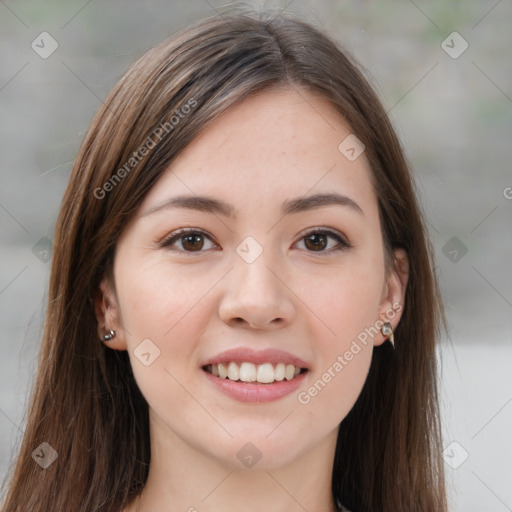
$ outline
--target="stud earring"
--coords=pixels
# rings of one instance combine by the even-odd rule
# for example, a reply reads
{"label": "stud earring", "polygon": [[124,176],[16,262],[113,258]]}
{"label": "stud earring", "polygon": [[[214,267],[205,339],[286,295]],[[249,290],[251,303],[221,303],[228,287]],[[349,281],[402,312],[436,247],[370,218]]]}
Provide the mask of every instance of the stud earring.
{"label": "stud earring", "polygon": [[394,341],[394,336],[392,327],[390,323],[388,322],[387,322],[382,325],[381,329],[382,335],[387,336],[389,340],[393,347],[394,348],[395,348]]}
{"label": "stud earring", "polygon": [[115,330],[114,332],[111,328],[106,335],[105,333],[104,337],[103,335],[103,341],[107,342],[111,340],[115,335]]}

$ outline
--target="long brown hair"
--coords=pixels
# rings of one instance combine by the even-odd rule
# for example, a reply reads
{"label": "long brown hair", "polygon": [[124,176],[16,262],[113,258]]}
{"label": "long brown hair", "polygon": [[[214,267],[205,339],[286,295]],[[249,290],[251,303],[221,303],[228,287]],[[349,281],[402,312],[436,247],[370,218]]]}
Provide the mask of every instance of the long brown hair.
{"label": "long brown hair", "polygon": [[[26,429],[7,489],[2,512],[119,512],[142,490],[148,475],[150,459],[148,406],[135,382],[126,351],[111,350],[98,340],[93,300],[102,277],[111,272],[116,241],[145,196],[173,160],[213,119],[250,95],[271,87],[305,88],[324,96],[342,115],[366,148],[381,218],[384,245],[390,262],[393,248],[401,247],[408,253],[410,273],[402,319],[395,333],[395,352],[386,344],[375,348],[368,378],[357,402],[340,426],[332,479],[333,499],[351,509],[381,512],[447,511],[437,393],[436,344],[444,318],[433,265],[433,255],[411,177],[399,142],[384,109],[355,62],[328,37],[305,21],[274,16],[239,13],[209,18],[173,36],[143,55],[122,77],[95,116],[78,153],[62,203],[55,234],[47,311],[36,379],[30,399]],[[55,462],[43,470],[31,454],[45,441],[59,454]],[[143,156],[140,150],[151,138],[152,146]]]}

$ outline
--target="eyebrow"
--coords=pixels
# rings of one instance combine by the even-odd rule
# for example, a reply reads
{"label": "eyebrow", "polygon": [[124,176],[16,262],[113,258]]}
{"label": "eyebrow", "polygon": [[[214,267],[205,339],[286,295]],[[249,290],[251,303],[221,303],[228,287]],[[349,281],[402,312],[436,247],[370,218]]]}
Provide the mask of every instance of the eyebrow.
{"label": "eyebrow", "polygon": [[[141,216],[144,217],[169,208],[183,208],[217,214],[227,217],[237,218],[236,212],[233,206],[227,203],[211,197],[205,196],[197,196],[184,195],[171,198],[155,205],[146,210]],[[334,205],[348,207],[354,211],[364,216],[364,213],[360,206],[352,199],[345,195],[337,193],[319,193],[313,195],[287,200],[282,204],[281,213],[284,215],[309,211],[315,209]]]}

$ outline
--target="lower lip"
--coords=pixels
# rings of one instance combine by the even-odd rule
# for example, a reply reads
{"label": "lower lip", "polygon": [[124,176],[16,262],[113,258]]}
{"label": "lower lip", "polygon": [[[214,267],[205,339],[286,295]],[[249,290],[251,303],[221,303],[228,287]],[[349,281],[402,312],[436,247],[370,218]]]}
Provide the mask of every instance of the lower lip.
{"label": "lower lip", "polygon": [[254,382],[248,383],[237,381],[233,381],[226,378],[221,378],[209,373],[204,370],[201,370],[209,381],[217,387],[221,392],[234,399],[242,402],[251,403],[263,403],[277,400],[292,393],[297,390],[304,380],[308,372],[301,373],[289,381],[285,380],[267,384]]}

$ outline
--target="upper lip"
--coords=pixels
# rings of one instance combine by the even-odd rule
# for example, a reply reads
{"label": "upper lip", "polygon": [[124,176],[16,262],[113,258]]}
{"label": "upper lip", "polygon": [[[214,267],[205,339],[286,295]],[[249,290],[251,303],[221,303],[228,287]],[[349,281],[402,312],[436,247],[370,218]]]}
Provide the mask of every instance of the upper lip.
{"label": "upper lip", "polygon": [[276,349],[268,349],[256,351],[248,348],[242,347],[228,350],[214,356],[203,363],[202,366],[212,364],[235,362],[249,362],[255,364],[255,365],[267,363],[277,363],[292,364],[297,367],[308,369],[308,364],[301,359],[289,353]]}

